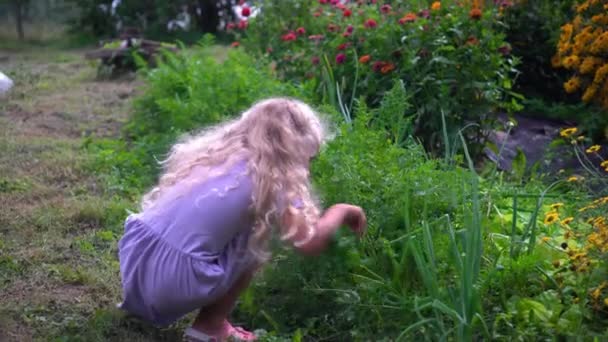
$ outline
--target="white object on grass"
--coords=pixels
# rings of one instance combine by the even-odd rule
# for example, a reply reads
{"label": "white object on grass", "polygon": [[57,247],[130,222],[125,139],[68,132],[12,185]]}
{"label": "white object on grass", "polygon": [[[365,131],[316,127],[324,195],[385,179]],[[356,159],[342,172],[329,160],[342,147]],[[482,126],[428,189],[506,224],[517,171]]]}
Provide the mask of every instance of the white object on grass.
{"label": "white object on grass", "polygon": [[2,96],[8,93],[8,91],[12,88],[14,84],[12,80],[7,76],[1,72],[0,73],[0,96]]}

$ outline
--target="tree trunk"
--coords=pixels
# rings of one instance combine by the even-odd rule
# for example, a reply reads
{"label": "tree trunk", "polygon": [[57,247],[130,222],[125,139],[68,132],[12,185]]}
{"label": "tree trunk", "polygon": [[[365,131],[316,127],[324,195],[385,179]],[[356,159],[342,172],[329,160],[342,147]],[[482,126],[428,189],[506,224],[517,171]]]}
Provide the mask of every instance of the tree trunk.
{"label": "tree trunk", "polygon": [[14,16],[15,16],[17,33],[18,33],[19,40],[23,41],[24,40],[23,19],[23,1],[21,0],[13,0]]}

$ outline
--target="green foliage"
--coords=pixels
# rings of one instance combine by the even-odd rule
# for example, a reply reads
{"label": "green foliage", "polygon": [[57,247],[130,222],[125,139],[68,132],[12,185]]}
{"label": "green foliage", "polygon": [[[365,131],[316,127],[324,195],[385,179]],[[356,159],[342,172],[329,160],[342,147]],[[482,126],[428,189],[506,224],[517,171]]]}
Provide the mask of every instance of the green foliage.
{"label": "green foliage", "polygon": [[231,51],[223,62],[219,62],[208,48],[213,41],[212,37],[206,36],[197,47],[192,48],[187,55],[164,51],[155,68],[148,68],[140,62],[142,76],[147,80],[143,95],[136,100],[133,113],[124,131],[126,140],[98,140],[93,143],[89,141],[85,144],[99,156],[92,167],[109,177],[112,190],[133,195],[140,192],[144,188],[151,185],[158,172],[157,164],[179,136],[216,123],[239,114],[257,100],[273,96],[288,96],[306,98],[308,91],[305,86],[298,87],[278,81],[271,77],[268,66],[259,63],[252,57],[238,50]]}
{"label": "green foliage", "polygon": [[565,94],[562,87],[563,82],[567,79],[566,75],[563,71],[555,70],[551,65],[551,58],[553,57],[559,36],[560,26],[569,21],[574,15],[575,0],[557,0],[552,2],[542,1],[516,1],[515,5],[505,10],[504,22],[507,26],[506,35],[507,40],[513,48],[512,53],[522,59],[519,67],[520,73],[517,78],[515,85],[517,90],[524,93],[528,96],[538,96],[548,100],[563,98]]}
{"label": "green foliage", "polygon": [[[332,97],[338,87],[344,103],[350,103],[354,96],[363,97],[369,106],[378,107],[384,95],[393,85],[395,80],[401,80],[411,99],[411,106],[403,115],[413,121],[411,128],[430,150],[435,150],[442,139],[436,133],[441,131],[442,125],[441,111],[445,113],[449,130],[459,128],[466,122],[485,124],[493,118],[490,113],[498,107],[513,111],[520,108],[516,100],[521,96],[512,92],[512,77],[516,71],[517,59],[510,55],[499,20],[497,8],[490,6],[479,20],[472,19],[469,13],[470,7],[450,2],[442,3],[440,10],[429,10],[420,4],[407,1],[392,1],[388,13],[378,4],[349,3],[343,6],[320,5],[311,0],[294,3],[285,1],[267,0],[264,5],[271,9],[252,19],[247,30],[234,30],[236,38],[252,51],[267,58],[275,63],[280,77],[291,82],[311,79],[319,85],[318,98]],[[403,21],[406,15],[414,16],[410,21]],[[285,15],[293,11],[299,15]]]}

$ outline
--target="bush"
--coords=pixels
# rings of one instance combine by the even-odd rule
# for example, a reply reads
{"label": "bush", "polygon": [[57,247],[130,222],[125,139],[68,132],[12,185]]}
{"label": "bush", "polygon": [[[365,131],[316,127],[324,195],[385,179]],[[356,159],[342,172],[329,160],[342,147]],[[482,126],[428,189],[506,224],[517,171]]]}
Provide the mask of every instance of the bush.
{"label": "bush", "polygon": [[143,95],[135,101],[133,114],[125,128],[125,141],[99,141],[89,145],[99,156],[94,167],[99,170],[107,170],[114,189],[132,194],[139,192],[152,184],[158,172],[157,161],[163,159],[164,155],[179,136],[218,122],[224,119],[237,115],[258,100],[272,96],[293,96],[305,99],[309,92],[305,86],[298,87],[277,81],[271,77],[269,69],[238,49],[232,50],[225,61],[219,62],[209,52],[207,48],[212,42],[212,38],[206,37],[199,46],[190,49],[186,54],[176,54],[166,51],[154,69],[142,68],[141,73],[146,82]]}
{"label": "bush", "polygon": [[512,53],[520,58],[521,62],[518,67],[519,71],[515,84],[516,90],[523,93],[528,97],[540,97],[549,101],[556,99],[563,98],[565,94],[561,85],[567,76],[563,70],[557,70],[552,67],[551,63],[556,43],[559,37],[559,27],[572,18],[575,0],[558,0],[549,2],[543,1],[524,1],[520,0],[504,10],[504,22],[507,26],[506,39],[512,48]]}
{"label": "bush", "polygon": [[[513,100],[511,76],[517,61],[509,53],[510,49],[496,23],[499,19],[497,7],[489,7],[483,10],[448,2],[435,4],[431,9],[420,8],[408,1],[396,1],[384,5],[359,1],[333,5],[328,1],[303,1],[295,3],[273,0],[263,1],[263,13],[251,21],[245,30],[234,29],[236,39],[251,51],[264,55],[275,63],[278,75],[284,79],[296,82],[311,79],[319,85],[318,100],[336,97],[336,83],[344,104],[350,103],[354,97],[363,97],[368,105],[376,108],[395,79],[403,80],[408,93],[412,95],[412,105],[408,112],[402,114],[413,118],[414,129],[428,147],[434,148],[441,139],[436,133],[442,130],[441,111],[446,114],[448,127],[455,129],[470,121],[480,123],[492,118],[491,112],[498,107],[509,109],[519,108]],[[300,15],[291,16],[291,10]]]}
{"label": "bush", "polygon": [[586,103],[594,102],[608,109],[608,97],[605,92],[606,78],[608,74],[608,61],[605,56],[608,51],[608,17],[605,13],[605,5],[600,1],[589,0],[581,2],[576,8],[577,16],[569,23],[565,24],[562,28],[557,51],[553,63],[555,67],[562,67],[570,71],[573,76],[563,85],[568,94],[582,94],[582,101]]}

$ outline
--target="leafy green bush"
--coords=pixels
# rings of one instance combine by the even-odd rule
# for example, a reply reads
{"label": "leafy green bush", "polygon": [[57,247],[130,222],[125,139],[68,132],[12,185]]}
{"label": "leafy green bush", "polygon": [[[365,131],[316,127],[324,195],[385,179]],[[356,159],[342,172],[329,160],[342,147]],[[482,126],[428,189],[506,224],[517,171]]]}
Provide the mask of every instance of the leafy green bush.
{"label": "leafy green bush", "polygon": [[504,11],[504,22],[507,26],[506,38],[512,47],[512,53],[522,59],[518,67],[520,72],[515,83],[515,88],[528,96],[539,96],[546,100],[551,100],[563,98],[565,93],[561,87],[567,76],[563,71],[556,70],[552,67],[551,62],[559,36],[560,27],[571,19],[573,15],[573,7],[576,1],[572,0],[558,0],[549,2],[541,1],[524,1],[520,0]]}
{"label": "leafy green bush", "polygon": [[214,40],[209,36],[186,54],[177,54],[165,52],[155,68],[151,69],[142,64],[141,73],[146,82],[143,95],[135,101],[134,112],[125,128],[125,141],[98,141],[88,146],[96,151],[98,157],[93,167],[110,175],[114,190],[139,193],[144,188],[151,185],[157,174],[157,160],[160,160],[180,135],[202,128],[238,114],[260,99],[272,96],[293,96],[303,98],[310,92],[305,86],[298,87],[278,81],[271,77],[268,67],[259,63],[252,57],[238,50],[232,50],[225,61],[219,63],[207,48]]}
{"label": "leafy green bush", "polygon": [[[404,115],[413,117],[414,132],[424,140],[426,147],[434,149],[441,140],[442,119],[440,113],[444,111],[449,129],[458,129],[466,122],[484,123],[486,118],[492,119],[490,112],[498,107],[509,109],[519,108],[514,100],[518,96],[511,91],[513,74],[516,61],[509,53],[509,48],[500,29],[497,7],[491,6],[477,13],[469,7],[450,2],[438,3],[431,8],[425,8],[410,1],[393,1],[389,4],[354,2],[333,5],[328,1],[303,1],[295,3],[275,0],[263,1],[265,10],[250,22],[245,30],[234,29],[235,37],[253,52],[265,56],[276,64],[278,74],[285,80],[298,81],[310,79],[319,84],[319,97],[332,96],[337,83],[345,103],[349,103],[353,97],[364,97],[368,106],[377,107],[386,91],[390,89],[394,80],[401,79],[412,96],[412,105]],[[293,11],[300,15],[287,14]]]}
{"label": "leafy green bush", "polygon": [[[412,140],[403,143],[403,148],[391,141],[385,130],[376,127],[371,111],[361,101],[356,110],[357,119],[351,124],[345,123],[340,126],[338,136],[326,146],[313,165],[313,179],[324,203],[328,205],[339,202],[357,203],[367,210],[369,230],[365,239],[359,242],[347,231],[341,231],[328,255],[317,260],[300,257],[279,250],[276,263],[270,266],[252,296],[255,303],[250,305],[248,313],[253,315],[251,324],[271,323],[282,331],[298,326],[306,335],[324,337],[340,333],[341,338],[351,339],[375,337],[395,338],[407,325],[417,321],[413,302],[416,296],[425,296],[425,291],[410,246],[411,238],[420,234],[420,227],[423,221],[434,221],[450,213],[462,212],[460,201],[463,180],[468,178],[468,172],[448,167],[440,161],[427,158],[423,148]],[[441,272],[451,273],[450,268],[445,263],[451,256],[443,247],[449,243],[446,235],[438,234],[432,243],[438,244],[437,255],[442,264]],[[395,102],[385,100],[379,110],[390,111]],[[387,94],[389,98],[399,93],[399,87],[395,87]],[[446,276],[439,282],[447,286],[450,281]],[[262,312],[258,307],[264,310],[264,316],[254,314]],[[348,330],[350,337],[343,335]]]}

